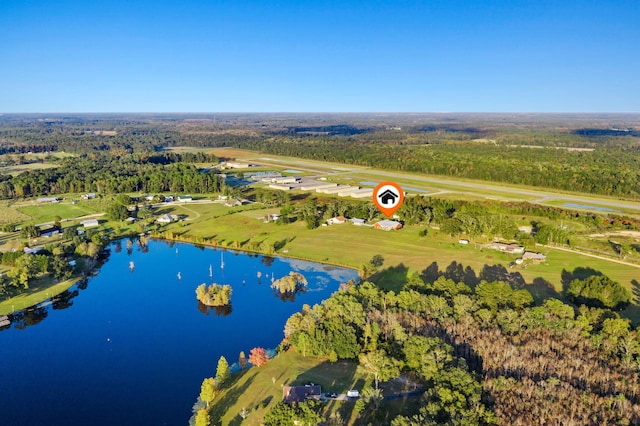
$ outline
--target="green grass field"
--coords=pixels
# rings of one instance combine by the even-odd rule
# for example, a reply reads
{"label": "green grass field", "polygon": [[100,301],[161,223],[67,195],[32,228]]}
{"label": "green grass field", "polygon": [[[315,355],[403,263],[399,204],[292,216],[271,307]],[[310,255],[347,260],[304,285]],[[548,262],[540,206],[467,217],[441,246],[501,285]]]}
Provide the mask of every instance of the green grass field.
{"label": "green grass field", "polygon": [[[540,264],[530,264],[526,267],[507,268],[508,264],[514,261],[517,256],[481,248],[487,239],[465,246],[457,243],[457,238],[452,238],[430,229],[428,237],[420,237],[419,232],[423,227],[407,227],[401,230],[386,232],[367,227],[360,227],[349,224],[335,225],[308,230],[302,222],[285,225],[263,222],[260,218],[269,213],[275,213],[279,209],[254,210],[228,214],[231,210],[222,205],[188,205],[192,209],[197,209],[200,218],[170,225],[173,231],[215,240],[222,245],[235,241],[242,243],[267,241],[272,243],[286,241],[287,256],[324,261],[356,268],[368,261],[376,254],[381,254],[385,259],[384,267],[404,265],[408,273],[419,272],[435,261],[442,271],[454,261],[470,267],[479,275],[486,265],[502,264],[510,272],[520,273],[529,284],[541,277],[559,292],[562,288],[561,275],[563,269],[571,271],[578,266],[590,266],[629,286],[632,280],[640,277],[640,269],[633,267],[562,251],[551,248],[529,247],[531,251],[539,251],[547,254],[547,261]],[[180,207],[167,207],[166,210],[181,214]]]}
{"label": "green grass field", "polygon": [[38,223],[53,221],[55,216],[59,216],[63,219],[73,218],[93,214],[99,212],[99,209],[91,202],[80,202],[76,204],[73,204],[69,202],[62,202],[58,203],[37,205],[36,204],[19,207],[17,209],[19,212],[30,217],[34,221]]}
{"label": "green grass field", "polygon": [[23,172],[48,168],[55,168],[60,166],[58,164],[48,163],[31,163],[27,164],[16,165],[1,167],[0,171],[5,174],[9,174],[15,176]]}
{"label": "green grass field", "polygon": [[[291,350],[285,353],[280,354],[263,366],[250,368],[232,376],[231,382],[228,387],[219,394],[213,402],[211,410],[212,424],[235,425],[261,425],[263,416],[273,405],[282,400],[284,385],[303,385],[310,381],[322,386],[323,392],[328,391],[343,393],[350,389],[361,389],[371,381],[362,376],[356,369],[357,363],[345,361],[330,363],[324,358],[304,357]],[[327,408],[330,412],[339,410],[345,419],[349,419],[354,406],[353,402],[332,401]],[[244,408],[250,411],[246,419],[242,420],[239,413]]]}
{"label": "green grass field", "polygon": [[19,295],[8,299],[0,300],[0,315],[4,315],[36,305],[68,289],[79,280],[76,278],[61,282],[55,283],[49,275],[33,282],[28,289]]}
{"label": "green grass field", "polygon": [[30,220],[31,217],[19,211],[17,207],[15,202],[11,200],[0,200],[0,225],[5,224],[15,224]]}

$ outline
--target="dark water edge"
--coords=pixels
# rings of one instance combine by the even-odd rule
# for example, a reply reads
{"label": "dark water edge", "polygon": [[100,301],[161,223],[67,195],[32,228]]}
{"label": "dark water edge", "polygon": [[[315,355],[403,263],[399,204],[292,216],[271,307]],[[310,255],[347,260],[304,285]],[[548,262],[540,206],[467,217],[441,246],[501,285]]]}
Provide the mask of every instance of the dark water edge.
{"label": "dark water edge", "polygon": [[[133,244],[129,250],[125,240],[109,245],[109,258],[96,275],[44,303],[13,315],[11,324],[0,332],[0,381],[4,396],[0,400],[0,423],[10,425],[178,425],[187,423],[203,377],[214,376],[218,357],[224,355],[231,364],[236,361],[241,350],[247,353],[255,346],[273,348],[280,342],[285,320],[305,304],[319,303],[337,289],[339,284],[357,276],[353,270],[304,261],[271,257],[163,241],[151,241],[146,248]],[[194,290],[200,283],[230,284],[233,289],[231,309],[223,310],[209,309],[198,304]],[[270,289],[271,280],[284,276],[293,270],[300,272],[310,281],[307,291],[294,297],[282,298]],[[213,277],[209,277],[210,264]]]}

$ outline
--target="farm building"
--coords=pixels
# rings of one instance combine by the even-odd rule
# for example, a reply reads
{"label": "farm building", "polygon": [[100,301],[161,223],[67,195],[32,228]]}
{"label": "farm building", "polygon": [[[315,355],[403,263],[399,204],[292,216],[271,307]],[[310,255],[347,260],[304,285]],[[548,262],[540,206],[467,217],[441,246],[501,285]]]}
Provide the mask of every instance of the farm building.
{"label": "farm building", "polygon": [[372,197],[373,193],[373,189],[367,188],[363,188],[365,189],[360,189],[356,191],[354,191],[348,194],[353,198],[368,198]]}
{"label": "farm building", "polygon": [[348,219],[343,216],[337,216],[327,220],[327,222],[329,225],[336,224],[342,224],[346,222],[347,220]]}
{"label": "farm building", "polygon": [[43,198],[38,198],[37,201],[39,203],[56,203],[60,201],[61,199],[57,197],[41,197]]}
{"label": "farm building", "polygon": [[546,256],[542,254],[534,252],[525,252],[522,257],[523,260],[542,261],[546,260]]}
{"label": "farm building", "polygon": [[81,225],[85,226],[83,227],[86,228],[90,228],[99,226],[99,223],[97,219],[89,219],[81,221]]}
{"label": "farm building", "polygon": [[164,214],[157,219],[156,218],[156,222],[160,223],[164,223],[164,224],[173,222],[178,220],[179,219],[177,215]]}
{"label": "farm building", "polygon": [[379,222],[378,222],[373,226],[375,227],[373,228],[387,231],[392,230],[397,230],[402,228],[402,224],[399,222],[391,220],[383,220]]}
{"label": "farm building", "polygon": [[292,189],[292,187],[288,185],[276,184],[270,184],[268,187],[272,189],[282,190],[287,191]]}
{"label": "farm building", "polygon": [[499,242],[493,242],[487,246],[487,248],[501,251],[507,253],[524,253],[524,247],[516,244],[503,243]]}

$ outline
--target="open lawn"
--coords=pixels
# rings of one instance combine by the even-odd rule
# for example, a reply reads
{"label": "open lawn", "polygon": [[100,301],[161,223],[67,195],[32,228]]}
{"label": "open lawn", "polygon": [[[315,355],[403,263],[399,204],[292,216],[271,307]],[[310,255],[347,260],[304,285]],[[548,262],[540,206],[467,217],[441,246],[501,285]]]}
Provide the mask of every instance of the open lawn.
{"label": "open lawn", "polygon": [[33,163],[0,167],[0,171],[4,174],[9,174],[15,176],[23,172],[28,171],[49,168],[55,168],[60,166],[54,163],[37,163]]}
{"label": "open lawn", "polygon": [[78,278],[71,279],[66,281],[55,283],[50,276],[46,276],[32,282],[29,289],[16,296],[9,299],[0,298],[0,315],[4,315],[36,305],[68,289],[78,281]]}
{"label": "open lawn", "polygon": [[11,200],[0,200],[0,225],[5,224],[15,224],[30,220],[31,217],[19,211],[17,207],[15,202]]}
{"label": "open lawn", "polygon": [[37,223],[50,222],[54,220],[55,216],[59,216],[63,219],[73,218],[93,214],[99,212],[92,202],[80,202],[76,204],[73,204],[69,202],[62,202],[58,203],[36,205],[36,204],[19,207],[18,211],[31,217],[31,219]]}
{"label": "open lawn", "polygon": [[[419,232],[424,227],[410,226],[398,231],[385,232],[369,227],[360,227],[349,224],[335,225],[310,230],[301,222],[285,225],[266,223],[259,219],[266,214],[276,212],[277,209],[256,210],[227,214],[231,209],[216,205],[198,205],[200,219],[173,224],[168,228],[180,234],[184,233],[213,240],[222,246],[237,240],[241,245],[250,242],[269,242],[274,243],[286,241],[284,248],[289,256],[323,261],[356,268],[368,261],[377,253],[385,258],[384,267],[404,267],[407,273],[419,272],[436,261],[440,270],[444,270],[454,261],[474,270],[478,277],[487,265],[502,265],[508,273],[520,274],[528,284],[539,278],[545,279],[557,292],[562,290],[562,270],[572,270],[578,266],[590,266],[629,286],[632,280],[640,277],[640,268],[624,265],[549,248],[529,247],[531,251],[539,251],[548,255],[547,262],[512,268],[507,267],[517,257],[481,247],[486,241],[465,246],[458,244],[457,239],[446,236],[430,229],[427,237],[419,237]],[[168,208],[165,210],[180,213],[179,208]]]}
{"label": "open lawn", "polygon": [[[345,361],[330,363],[324,358],[304,357],[292,350],[284,353],[280,354],[263,366],[259,367],[254,367],[233,375],[229,387],[221,392],[213,402],[211,410],[212,424],[236,425],[241,423],[245,425],[262,425],[261,421],[265,413],[278,402],[282,400],[284,385],[302,385],[311,382],[321,385],[323,392],[345,393],[350,389],[361,389],[370,382],[356,370],[357,363]],[[339,410],[345,419],[350,418],[355,402],[347,401],[331,401],[326,408],[332,412]],[[243,407],[250,411],[248,416],[243,422],[239,414]]]}

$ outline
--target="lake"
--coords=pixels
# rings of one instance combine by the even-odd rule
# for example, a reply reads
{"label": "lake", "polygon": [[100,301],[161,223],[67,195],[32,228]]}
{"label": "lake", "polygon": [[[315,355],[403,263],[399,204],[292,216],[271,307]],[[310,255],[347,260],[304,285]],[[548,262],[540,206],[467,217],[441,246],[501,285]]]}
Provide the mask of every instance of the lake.
{"label": "lake", "polygon": [[[218,358],[223,354],[231,364],[237,361],[240,350],[248,354],[253,347],[275,348],[283,337],[283,328],[287,318],[306,304],[319,303],[337,289],[340,283],[357,278],[357,271],[287,258],[276,258],[177,243],[150,241],[146,248],[135,244],[128,250],[126,240],[109,246],[108,258],[96,276],[37,308],[13,316],[11,325],[0,332],[0,424],[10,425],[186,425],[203,378],[214,376]],[[208,309],[197,303],[194,290],[200,283],[230,284],[233,289],[231,310]],[[301,272],[308,280],[308,290],[291,298],[280,298],[270,289],[271,280],[287,275],[291,271]]]}

